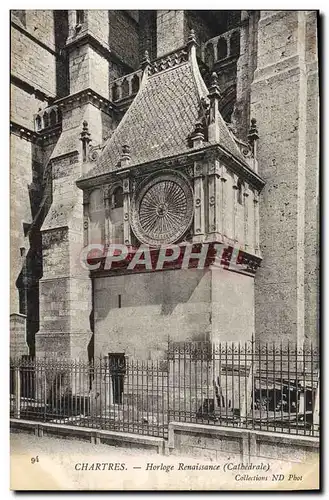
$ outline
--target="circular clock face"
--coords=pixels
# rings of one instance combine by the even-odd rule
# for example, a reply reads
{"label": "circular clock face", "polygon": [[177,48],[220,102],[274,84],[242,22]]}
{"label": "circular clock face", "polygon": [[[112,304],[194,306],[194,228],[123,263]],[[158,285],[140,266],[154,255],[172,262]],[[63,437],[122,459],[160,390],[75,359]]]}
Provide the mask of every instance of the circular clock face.
{"label": "circular clock face", "polygon": [[177,173],[173,174],[166,173],[155,177],[144,184],[133,199],[131,218],[133,231],[141,242],[157,246],[166,243],[166,244],[177,242],[184,234],[189,227],[191,223],[193,215],[193,196],[191,188],[187,180],[182,175]]}

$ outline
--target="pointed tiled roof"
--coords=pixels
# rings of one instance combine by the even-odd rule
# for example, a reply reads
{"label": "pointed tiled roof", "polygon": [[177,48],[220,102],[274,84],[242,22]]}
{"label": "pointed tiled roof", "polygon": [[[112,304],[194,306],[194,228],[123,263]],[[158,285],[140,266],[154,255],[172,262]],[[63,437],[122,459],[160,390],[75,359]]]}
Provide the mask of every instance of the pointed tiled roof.
{"label": "pointed tiled roof", "polygon": [[[107,142],[96,164],[83,178],[92,178],[116,170],[120,170],[120,160],[123,145],[128,145],[130,149],[130,166],[134,166],[164,158],[182,154],[193,151],[187,140],[194,129],[199,117],[201,98],[207,96],[208,92],[197,67],[197,62],[193,68],[193,61],[189,60],[170,68],[151,75],[145,78],[137,95],[117,128]],[[234,156],[244,163],[246,162],[221,116],[219,125],[220,133],[220,145]]]}

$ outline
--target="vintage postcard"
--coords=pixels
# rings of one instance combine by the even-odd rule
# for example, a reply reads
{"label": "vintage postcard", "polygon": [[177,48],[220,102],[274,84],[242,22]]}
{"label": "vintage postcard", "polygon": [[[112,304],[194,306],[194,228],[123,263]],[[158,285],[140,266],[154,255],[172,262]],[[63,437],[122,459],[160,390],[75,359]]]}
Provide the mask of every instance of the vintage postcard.
{"label": "vintage postcard", "polygon": [[10,148],[11,273],[10,282],[10,421],[12,490],[319,490],[320,423],[319,296],[319,146],[318,11],[288,10],[27,10],[10,10],[11,57]]}

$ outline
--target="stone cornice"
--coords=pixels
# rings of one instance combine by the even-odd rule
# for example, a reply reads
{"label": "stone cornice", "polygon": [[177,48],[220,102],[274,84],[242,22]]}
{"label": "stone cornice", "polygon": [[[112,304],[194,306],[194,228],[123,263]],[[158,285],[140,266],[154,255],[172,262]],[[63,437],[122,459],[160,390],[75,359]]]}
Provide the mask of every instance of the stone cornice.
{"label": "stone cornice", "polygon": [[237,64],[237,63],[239,56],[235,55],[233,55],[231,56],[226,58],[222,60],[216,61],[214,64],[214,68],[216,68],[216,71],[224,70],[228,70],[231,67]]}
{"label": "stone cornice", "polygon": [[61,126],[59,125],[41,133],[36,132],[30,129],[15,122],[11,121],[10,124],[10,132],[13,134],[33,143],[39,143],[40,146],[44,146],[45,141],[49,140],[53,138],[58,138],[61,132]]}
{"label": "stone cornice", "polygon": [[80,106],[84,104],[92,104],[99,109],[100,109],[108,114],[113,110],[117,110],[113,103],[90,88],[87,88],[74,94],[72,94],[54,101],[54,104],[58,105],[60,108],[73,109]]}
{"label": "stone cornice", "polygon": [[20,125],[15,122],[11,121],[10,124],[10,132],[13,134],[25,139],[26,140],[35,143],[40,138],[39,134],[24,126]]}
{"label": "stone cornice", "polygon": [[[148,246],[153,269],[146,269],[145,264],[138,265],[133,269],[129,269],[128,266],[137,250],[138,249],[128,245],[128,253],[126,259],[113,264],[110,269],[106,269],[106,256],[88,260],[89,264],[99,264],[99,268],[90,271],[90,278],[122,275],[161,272],[168,270],[178,270],[182,269],[182,262],[185,247],[190,244],[182,242],[176,245],[180,248],[180,255],[175,261],[167,262],[161,269],[157,269],[156,265],[159,254],[159,248]],[[222,244],[222,241],[214,242],[205,242],[193,243],[194,252],[200,251],[203,245],[207,245],[208,249],[205,264],[205,268],[211,268],[215,273],[218,268],[221,268],[228,272],[232,272],[249,276],[254,278],[258,269],[261,265],[262,259],[260,256],[246,252],[240,248],[235,261],[233,256],[234,246],[227,244],[220,261],[215,261],[216,252],[214,250],[216,244]],[[189,269],[196,268],[197,264],[193,263],[187,267]],[[104,249],[106,254],[106,246]]]}
{"label": "stone cornice", "polygon": [[106,43],[100,41],[91,31],[86,29],[77,35],[68,38],[66,44],[64,48],[65,51],[69,51],[79,46],[88,44],[92,47],[104,57],[109,60],[110,58],[111,51],[109,47]]}
{"label": "stone cornice", "polygon": [[120,169],[91,178],[81,179],[77,180],[77,186],[82,189],[90,188],[94,186],[98,186],[110,181],[124,174],[128,175],[137,176],[143,173],[153,172],[158,169],[169,168],[176,168],[188,165],[195,161],[200,161],[212,159],[219,159],[229,168],[241,178],[241,180],[246,180],[253,187],[259,191],[264,187],[265,183],[258,174],[218,145],[207,145],[197,150],[193,150],[178,156],[164,158],[140,165],[133,166],[127,169]]}

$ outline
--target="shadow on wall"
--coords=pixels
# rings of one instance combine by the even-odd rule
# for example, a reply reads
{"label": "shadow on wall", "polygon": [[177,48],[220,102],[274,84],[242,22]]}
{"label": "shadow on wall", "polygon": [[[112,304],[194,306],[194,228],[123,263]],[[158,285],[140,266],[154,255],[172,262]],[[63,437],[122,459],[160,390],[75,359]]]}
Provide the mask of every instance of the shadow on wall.
{"label": "shadow on wall", "polygon": [[168,276],[163,276],[163,295],[161,311],[161,315],[168,316],[172,314],[178,303],[195,302],[198,297],[202,302],[206,302],[210,300],[210,289],[209,294],[205,293],[204,296],[194,295],[199,287],[201,282],[209,271],[205,269],[203,270],[189,269],[188,271],[180,270],[178,276]]}
{"label": "shadow on wall", "polygon": [[105,319],[111,310],[126,308],[138,308],[150,306],[161,306],[160,316],[168,316],[172,315],[176,307],[181,304],[188,303],[200,304],[201,303],[209,303],[210,299],[210,281],[208,278],[209,270],[205,269],[190,269],[188,270],[177,270],[132,274],[124,276],[116,276],[101,278],[97,278],[98,284],[95,288],[95,308],[97,312],[97,319]]}

